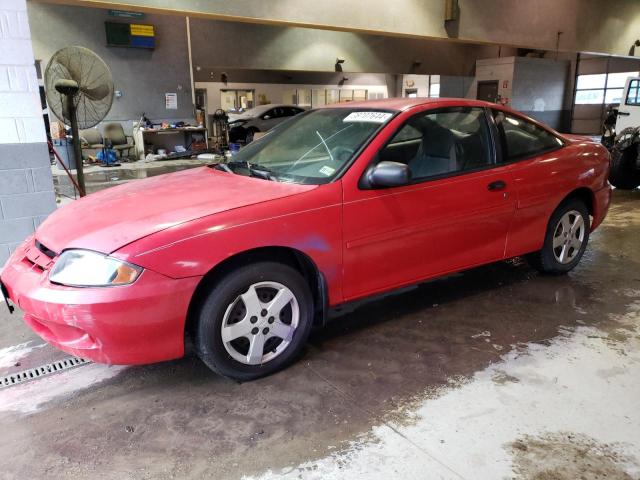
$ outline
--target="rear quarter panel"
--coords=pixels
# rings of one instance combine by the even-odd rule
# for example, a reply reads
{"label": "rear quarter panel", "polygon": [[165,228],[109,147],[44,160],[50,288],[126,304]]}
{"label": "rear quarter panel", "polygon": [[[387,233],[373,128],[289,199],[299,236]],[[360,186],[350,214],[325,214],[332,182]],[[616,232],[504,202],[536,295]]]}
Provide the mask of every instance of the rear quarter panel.
{"label": "rear quarter panel", "polygon": [[511,169],[517,192],[517,209],[509,235],[505,254],[507,258],[539,250],[542,246],[549,219],[555,209],[566,197],[577,189],[584,188],[589,190],[594,206],[594,229],[604,215],[597,209],[604,208],[595,200],[595,193],[608,187],[609,155],[604,147],[582,137],[563,137],[567,143],[563,148],[535,157],[513,163]]}
{"label": "rear quarter panel", "polygon": [[342,299],[341,276],[342,253],[341,246],[342,183],[336,182],[317,187],[301,194],[239,208],[199,219],[161,231],[125,246],[111,255],[174,278],[202,276],[224,260],[237,254],[256,248],[273,246],[288,247],[301,251],[311,258],[323,275],[327,283],[330,304],[338,304]]}

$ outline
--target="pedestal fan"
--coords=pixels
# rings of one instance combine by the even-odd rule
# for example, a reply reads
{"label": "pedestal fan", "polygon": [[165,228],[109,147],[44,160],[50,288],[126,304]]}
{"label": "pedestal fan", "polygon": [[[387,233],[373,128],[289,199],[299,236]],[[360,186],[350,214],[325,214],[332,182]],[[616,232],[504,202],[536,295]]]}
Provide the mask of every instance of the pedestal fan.
{"label": "pedestal fan", "polygon": [[107,65],[97,54],[86,48],[78,46],[71,46],[60,49],[52,56],[45,70],[45,91],[49,108],[58,119],[71,126],[73,141],[73,147],[76,160],[77,178],[81,197],[86,194],[82,160],[82,153],[79,134],[79,129],[88,129],[98,124],[108,113],[112,105],[114,93],[113,80],[111,73]]}

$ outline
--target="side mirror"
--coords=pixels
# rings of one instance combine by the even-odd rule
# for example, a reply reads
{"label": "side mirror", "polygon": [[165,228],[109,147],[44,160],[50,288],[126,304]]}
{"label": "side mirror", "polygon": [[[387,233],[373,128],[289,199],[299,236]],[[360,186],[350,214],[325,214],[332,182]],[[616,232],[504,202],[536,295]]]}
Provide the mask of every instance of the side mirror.
{"label": "side mirror", "polygon": [[366,176],[368,182],[371,187],[395,187],[409,184],[411,180],[411,172],[409,166],[402,163],[390,161],[381,161],[369,170]]}
{"label": "side mirror", "polygon": [[272,117],[269,115],[264,115],[263,118],[263,120],[268,120]]}

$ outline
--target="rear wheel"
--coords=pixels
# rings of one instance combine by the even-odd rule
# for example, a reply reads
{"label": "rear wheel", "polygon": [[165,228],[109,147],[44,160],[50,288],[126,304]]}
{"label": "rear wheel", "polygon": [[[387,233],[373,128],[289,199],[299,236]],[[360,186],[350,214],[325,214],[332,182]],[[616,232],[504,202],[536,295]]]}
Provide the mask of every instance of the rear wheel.
{"label": "rear wheel", "polygon": [[313,299],[306,281],[298,271],[286,265],[272,262],[259,262],[234,270],[218,282],[207,296],[200,310],[196,328],[195,343],[197,354],[209,368],[225,376],[238,380],[250,380],[274,373],[292,363],[302,351],[311,329],[313,318]]}
{"label": "rear wheel", "polygon": [[245,136],[245,145],[250,143],[254,140],[254,136],[256,132],[256,130],[252,128],[248,129]]}
{"label": "rear wheel", "polygon": [[543,248],[539,251],[529,255],[528,259],[532,266],[542,272],[552,274],[564,274],[573,269],[579,262],[587,246],[590,228],[589,214],[586,205],[579,199],[571,199],[562,203],[553,214],[548,225]]}
{"label": "rear wheel", "polygon": [[633,144],[624,149],[614,148],[611,153],[611,167],[609,179],[610,183],[618,189],[629,190],[634,189],[640,185],[640,171],[637,166],[638,144]]}

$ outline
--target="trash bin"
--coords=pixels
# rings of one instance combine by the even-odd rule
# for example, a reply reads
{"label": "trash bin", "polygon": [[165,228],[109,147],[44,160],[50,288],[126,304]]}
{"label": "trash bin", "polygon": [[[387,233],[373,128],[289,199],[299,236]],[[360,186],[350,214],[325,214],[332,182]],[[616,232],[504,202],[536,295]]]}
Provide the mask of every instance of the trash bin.
{"label": "trash bin", "polygon": [[52,141],[54,149],[58,155],[56,158],[56,163],[60,169],[64,167],[60,164],[61,160],[68,169],[76,169],[76,161],[75,154],[73,146],[73,141],[70,139],[54,139]]}

